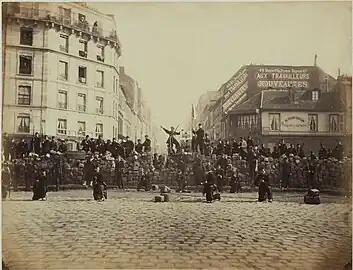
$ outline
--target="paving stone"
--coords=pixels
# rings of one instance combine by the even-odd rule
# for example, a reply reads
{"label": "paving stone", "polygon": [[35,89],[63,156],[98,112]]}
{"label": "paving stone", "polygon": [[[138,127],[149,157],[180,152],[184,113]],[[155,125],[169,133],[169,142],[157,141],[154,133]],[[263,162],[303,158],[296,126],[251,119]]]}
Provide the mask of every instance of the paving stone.
{"label": "paving stone", "polygon": [[[13,269],[109,269],[117,268],[134,269],[159,269],[163,268],[186,269],[211,269],[315,269],[325,262],[330,270],[341,269],[352,257],[351,228],[343,222],[347,211],[351,210],[351,205],[338,201],[327,205],[323,195],[323,203],[314,208],[302,205],[302,197],[285,202],[279,200],[271,204],[256,204],[256,193],[223,195],[230,202],[207,205],[197,202],[199,195],[192,194],[186,199],[194,198],[194,203],[177,202],[172,195],[169,204],[150,203],[154,196],[143,192],[132,192],[127,195],[123,192],[110,191],[110,198],[103,204],[76,199],[92,198],[91,192],[83,191],[49,193],[49,201],[42,203],[24,201],[23,197],[30,197],[30,193],[16,192],[11,195],[13,201],[3,201],[3,257]],[[240,196],[247,198],[255,198],[253,203],[240,202]]]}

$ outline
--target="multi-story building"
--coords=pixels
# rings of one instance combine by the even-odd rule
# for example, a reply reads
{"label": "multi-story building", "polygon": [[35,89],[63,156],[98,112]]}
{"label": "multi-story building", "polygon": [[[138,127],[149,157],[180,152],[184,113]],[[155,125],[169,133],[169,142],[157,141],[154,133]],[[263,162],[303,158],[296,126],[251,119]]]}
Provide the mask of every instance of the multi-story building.
{"label": "multi-story building", "polygon": [[126,99],[126,103],[124,115],[124,132],[119,134],[127,136],[134,140],[141,139],[143,140],[145,135],[151,135],[151,115],[150,110],[147,106],[143,98],[143,93],[136,80],[130,76],[126,74],[124,67],[120,67],[120,78],[121,88],[123,92]]}
{"label": "multi-story building", "polygon": [[323,92],[333,91],[336,81],[333,77],[326,73],[319,66],[284,66],[262,65],[254,65],[250,64],[242,67],[226,82],[222,86],[218,91],[220,95],[218,102],[208,102],[211,106],[205,110],[200,118],[205,119],[207,118],[213,121],[208,121],[208,131],[218,137],[228,137],[230,130],[230,125],[229,112],[238,105],[244,102],[265,89],[282,90],[287,90],[290,88],[296,90],[302,90],[319,89]]}
{"label": "multi-story building", "polygon": [[114,17],[99,12],[83,3],[55,2],[40,3],[8,2],[3,4],[3,122],[3,131],[11,135],[19,136],[30,135],[36,132],[43,134],[77,140],[87,134],[94,137],[101,135],[106,138],[116,136],[121,129],[120,117],[125,117],[120,112],[122,104],[119,77],[119,58],[121,54],[121,45],[116,33]]}
{"label": "multi-story building", "polygon": [[340,139],[346,143],[351,142],[351,134],[347,136],[344,113],[344,101],[334,92],[326,92],[319,89],[303,90],[275,90],[263,90],[252,97],[245,102],[237,106],[230,111],[228,115],[230,124],[228,136],[237,138],[251,136],[259,143],[264,143],[266,146],[271,147],[283,138],[288,143],[299,144],[303,144],[308,152],[310,150],[316,151],[320,148],[320,143],[324,143],[328,147],[334,147]]}

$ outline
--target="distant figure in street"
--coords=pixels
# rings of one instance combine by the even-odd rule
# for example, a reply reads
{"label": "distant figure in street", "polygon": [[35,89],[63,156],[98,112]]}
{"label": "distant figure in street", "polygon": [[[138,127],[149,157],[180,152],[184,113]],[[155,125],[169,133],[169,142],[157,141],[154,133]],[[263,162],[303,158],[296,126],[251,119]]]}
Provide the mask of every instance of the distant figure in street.
{"label": "distant figure in street", "polygon": [[32,200],[44,200],[46,199],[47,189],[47,175],[45,170],[43,169],[36,178],[36,179],[33,185],[33,195]]}
{"label": "distant figure in street", "polygon": [[102,175],[100,172],[100,168],[98,165],[95,169],[95,174],[93,178],[93,194],[94,200],[99,201],[104,201],[106,198],[107,200],[107,186],[105,182],[103,180]]}
{"label": "distant figure in street", "polygon": [[272,202],[272,192],[269,177],[265,171],[264,169],[260,171],[257,178],[257,182],[259,186],[258,191],[258,201],[261,202],[266,201],[267,198],[269,202]]}

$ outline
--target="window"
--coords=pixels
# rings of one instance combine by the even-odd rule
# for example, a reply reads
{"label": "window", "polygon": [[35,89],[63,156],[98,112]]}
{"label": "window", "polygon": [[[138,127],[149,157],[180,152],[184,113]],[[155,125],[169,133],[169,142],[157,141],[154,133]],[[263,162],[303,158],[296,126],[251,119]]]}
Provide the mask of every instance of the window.
{"label": "window", "polygon": [[29,56],[21,55],[19,59],[20,60],[19,69],[19,73],[22,74],[31,75],[32,73],[32,56]]}
{"label": "window", "polygon": [[344,127],[343,115],[335,114],[330,114],[329,117],[329,131],[332,132],[338,132],[343,131]]}
{"label": "window", "polygon": [[67,80],[68,78],[68,63],[63,61],[59,61],[59,78],[62,80]]}
{"label": "window", "polygon": [[67,109],[67,92],[62,90],[59,90],[58,95],[58,108],[63,109]]}
{"label": "window", "polygon": [[30,105],[31,103],[31,86],[19,86],[18,91],[18,104],[21,105]]}
{"label": "window", "polygon": [[114,75],[113,78],[113,93],[116,93],[116,82],[115,84],[116,80]]}
{"label": "window", "polygon": [[81,47],[79,51],[79,56],[87,58],[87,41],[83,40],[78,41],[80,42]]}
{"label": "window", "polygon": [[309,130],[312,131],[318,131],[318,115],[316,114],[309,114]]}
{"label": "window", "polygon": [[270,130],[273,131],[279,131],[280,129],[280,114],[278,113],[269,113],[269,118]]}
{"label": "window", "polygon": [[95,131],[95,136],[98,137],[100,136],[103,137],[103,124],[96,124]]}
{"label": "window", "polygon": [[86,123],[83,121],[78,121],[78,135],[81,136],[85,136],[86,127]]}
{"label": "window", "polygon": [[68,40],[68,36],[61,34],[60,37],[60,42],[59,47],[60,51],[64,52],[68,52],[68,45],[69,47]]}
{"label": "window", "polygon": [[27,114],[21,114],[17,116],[17,132],[24,133],[30,133],[30,116]]}
{"label": "window", "polygon": [[87,111],[86,110],[86,95],[81,93],[78,93],[77,104],[77,110],[83,112]]}
{"label": "window", "polygon": [[113,118],[116,118],[116,103],[117,102],[113,101]]}
{"label": "window", "polygon": [[67,133],[67,120],[65,119],[58,119],[57,130],[57,134],[62,135],[66,135]]}
{"label": "window", "polygon": [[96,105],[97,103],[96,108],[96,113],[101,114],[103,114],[103,97],[96,97]]}
{"label": "window", "polygon": [[79,13],[78,16],[79,22],[85,22],[86,20],[86,16],[82,14]]}
{"label": "window", "polygon": [[79,81],[81,83],[86,84],[87,72],[87,68],[85,67],[80,66],[78,71],[79,75],[78,73]]}
{"label": "window", "polygon": [[122,116],[119,115],[118,120],[118,134],[123,135],[123,120]]}
{"label": "window", "polygon": [[96,87],[103,88],[104,86],[104,75],[103,71],[97,71],[96,74],[97,79],[96,83]]}
{"label": "window", "polygon": [[22,28],[21,26],[20,33],[20,43],[21,45],[25,45],[32,46],[33,44],[33,29],[29,28]]}
{"label": "window", "polygon": [[237,117],[236,126],[239,128],[253,129],[257,127],[258,121],[258,116],[256,115],[241,115]]}
{"label": "window", "polygon": [[319,98],[319,91],[315,90],[313,91],[312,92],[312,99],[313,101],[317,101]]}
{"label": "window", "polygon": [[97,60],[103,62],[104,62],[104,47],[102,46],[98,46]]}
{"label": "window", "polygon": [[117,136],[117,127],[115,126],[113,126],[113,138],[116,138]]}

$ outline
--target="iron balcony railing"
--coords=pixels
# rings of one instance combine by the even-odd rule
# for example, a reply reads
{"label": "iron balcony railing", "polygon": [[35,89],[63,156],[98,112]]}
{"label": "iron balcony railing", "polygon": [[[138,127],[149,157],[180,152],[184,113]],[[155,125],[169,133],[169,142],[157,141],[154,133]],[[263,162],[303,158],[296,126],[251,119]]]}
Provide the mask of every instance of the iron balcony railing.
{"label": "iron balcony railing", "polygon": [[111,41],[116,42],[121,45],[120,41],[115,30],[107,31],[103,31],[102,28],[95,25],[95,22],[81,21],[77,18],[74,18],[74,15],[79,15],[71,12],[68,16],[60,13],[61,12],[54,12],[50,10],[45,10],[25,7],[20,5],[22,3],[6,3],[5,7],[3,10],[3,16],[9,18],[28,19],[42,21],[47,22],[51,22],[75,29],[100,38],[106,39]]}

